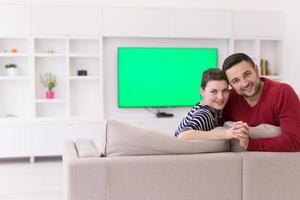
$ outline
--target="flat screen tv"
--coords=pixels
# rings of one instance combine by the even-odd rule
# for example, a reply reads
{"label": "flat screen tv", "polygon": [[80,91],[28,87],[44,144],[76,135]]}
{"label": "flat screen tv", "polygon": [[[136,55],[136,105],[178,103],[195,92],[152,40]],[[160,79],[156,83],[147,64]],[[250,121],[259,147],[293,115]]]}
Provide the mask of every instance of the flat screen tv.
{"label": "flat screen tv", "polygon": [[192,106],[201,100],[199,89],[203,71],[209,68],[216,68],[218,64],[218,52],[217,48],[152,48],[130,47],[118,47],[118,107],[122,108],[143,107],[175,107]]}

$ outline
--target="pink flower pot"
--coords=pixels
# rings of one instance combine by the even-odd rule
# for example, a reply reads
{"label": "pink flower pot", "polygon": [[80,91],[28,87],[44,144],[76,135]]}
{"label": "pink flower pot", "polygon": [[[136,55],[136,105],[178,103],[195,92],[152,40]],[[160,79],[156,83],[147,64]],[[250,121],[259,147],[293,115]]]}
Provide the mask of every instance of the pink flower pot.
{"label": "pink flower pot", "polygon": [[53,99],[54,97],[54,92],[52,91],[46,91],[45,95],[46,93],[46,98],[49,99]]}

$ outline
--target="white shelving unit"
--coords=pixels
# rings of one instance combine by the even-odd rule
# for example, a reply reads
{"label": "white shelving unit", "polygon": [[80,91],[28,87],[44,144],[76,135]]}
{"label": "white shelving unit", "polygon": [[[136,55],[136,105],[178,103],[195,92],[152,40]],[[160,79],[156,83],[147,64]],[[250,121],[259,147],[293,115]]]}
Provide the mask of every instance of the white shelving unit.
{"label": "white shelving unit", "polygon": [[[61,155],[64,139],[85,138],[93,139],[100,147],[101,139],[105,132],[106,118],[132,118],[131,123],[158,130],[172,131],[180,119],[179,113],[184,109],[170,108],[175,114],[176,119],[156,119],[142,109],[117,109],[117,57],[116,50],[119,44],[143,46],[198,47],[217,47],[219,51],[219,66],[230,53],[243,52],[249,54],[259,66],[260,59],[265,59],[269,61],[272,74],[268,78],[280,80],[280,71],[282,63],[281,41],[283,20],[282,13],[272,12],[258,12],[185,9],[168,9],[89,7],[67,6],[1,5],[0,9],[3,17],[12,12],[16,13],[11,17],[2,19],[3,23],[0,29],[0,114],[0,158],[4,157]],[[46,99],[45,94],[46,89],[40,82],[40,74],[51,72],[56,75],[58,83],[54,90],[55,94],[55,99]],[[18,75],[14,77],[9,77],[4,67],[8,63],[18,64]],[[78,76],[78,70],[87,70],[87,76]],[[105,50],[105,58],[102,57]],[[103,64],[105,59],[105,71]]]}
{"label": "white shelving unit", "polygon": [[244,53],[250,56],[257,65],[259,68],[260,66],[261,59],[268,60],[270,70],[271,74],[262,76],[262,77],[266,77],[273,80],[279,80],[281,79],[280,72],[280,68],[282,59],[282,55],[281,50],[282,49],[281,44],[282,43],[280,38],[275,38],[269,39],[271,38],[251,37],[245,37],[241,38],[235,38],[231,39],[229,54],[236,53],[240,53],[238,52]]}
{"label": "white shelving unit", "polygon": [[[90,38],[48,37],[44,37],[40,38],[34,38],[33,41],[34,50],[33,57],[35,93],[35,117],[37,118],[41,117],[68,118],[77,117],[102,118],[102,103],[101,99],[102,87],[101,76],[102,60],[101,56],[102,48],[102,38]],[[51,73],[55,75],[57,79],[57,85],[54,90],[55,94],[55,99],[46,99],[45,95],[46,89],[41,85],[40,76],[46,73]],[[87,70],[87,76],[78,76],[78,70]]]}
{"label": "white shelving unit", "polygon": [[[0,86],[2,98],[0,100],[0,117],[33,118],[70,118],[74,117],[78,118],[94,118],[103,119],[102,92],[102,45],[103,41],[101,37],[85,37],[80,38],[60,37],[2,37],[0,40]],[[55,95],[55,99],[46,99],[45,94],[46,90],[40,82],[40,76],[46,73],[51,73],[56,76],[58,84],[54,89]],[[13,77],[8,76],[4,66],[9,63],[17,64],[18,74]],[[78,70],[86,70],[87,76],[78,76]]]}
{"label": "white shelving unit", "polygon": [[[25,37],[1,37],[0,40],[0,89],[1,93],[0,104],[0,118],[27,118],[31,117],[32,113],[31,109],[32,107],[31,97],[30,76],[30,61],[29,56],[30,52],[29,45],[29,38]],[[10,63],[17,65],[17,74],[14,76],[8,76],[5,65]]]}
{"label": "white shelving unit", "polygon": [[[70,117],[89,117],[102,118],[103,114],[102,105],[102,84],[101,80],[102,72],[102,38],[70,38],[69,43],[69,74],[70,96]],[[78,76],[78,70],[84,70],[87,72],[87,76]]]}

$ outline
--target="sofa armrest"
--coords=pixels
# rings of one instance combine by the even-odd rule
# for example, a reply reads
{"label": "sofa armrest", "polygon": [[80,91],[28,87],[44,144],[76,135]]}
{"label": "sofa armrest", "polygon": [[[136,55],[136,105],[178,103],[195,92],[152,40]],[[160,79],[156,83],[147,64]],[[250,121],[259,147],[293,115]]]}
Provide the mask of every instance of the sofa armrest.
{"label": "sofa armrest", "polygon": [[66,200],[82,200],[86,199],[93,200],[105,199],[106,195],[106,158],[96,157],[79,157],[78,154],[75,142],[71,141],[66,141],[64,146],[63,163],[63,176],[64,198]]}
{"label": "sofa armrest", "polygon": [[100,157],[101,155],[101,154],[98,150],[93,141],[88,139],[77,139],[76,141],[75,139],[75,144],[78,156],[78,157],[82,158],[91,157]]}

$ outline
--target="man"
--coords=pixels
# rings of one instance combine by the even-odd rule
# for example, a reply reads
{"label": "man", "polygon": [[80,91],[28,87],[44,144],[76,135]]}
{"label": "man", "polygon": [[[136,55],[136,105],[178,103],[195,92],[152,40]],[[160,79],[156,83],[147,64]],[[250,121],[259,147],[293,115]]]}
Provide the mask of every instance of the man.
{"label": "man", "polygon": [[300,102],[294,90],[288,84],[272,81],[266,78],[259,78],[259,72],[258,68],[250,57],[241,53],[230,55],[223,63],[223,70],[233,90],[230,91],[230,97],[223,111],[222,121],[244,121],[250,126],[256,126],[260,124],[268,124],[278,126],[280,126],[282,133],[280,136],[272,138],[263,138],[253,139],[246,137],[240,139],[243,148],[249,151],[279,151],[283,152],[300,151]]}

